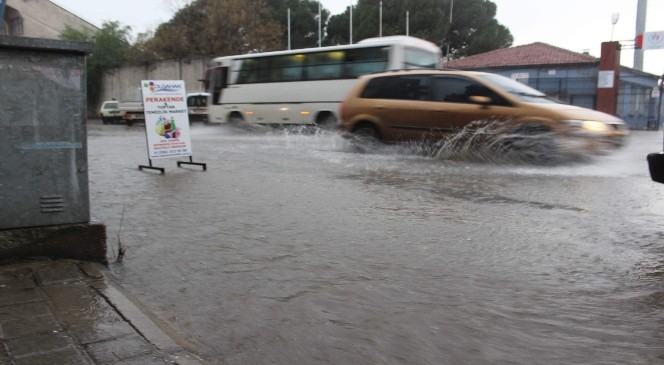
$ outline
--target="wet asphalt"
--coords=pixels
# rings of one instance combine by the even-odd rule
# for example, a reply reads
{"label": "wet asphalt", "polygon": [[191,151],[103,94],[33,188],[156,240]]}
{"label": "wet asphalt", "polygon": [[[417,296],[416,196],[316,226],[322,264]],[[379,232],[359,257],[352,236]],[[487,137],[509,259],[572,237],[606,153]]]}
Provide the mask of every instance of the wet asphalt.
{"label": "wet asphalt", "polygon": [[90,124],[88,137],[92,214],[108,226],[109,260],[114,261],[120,242],[126,250],[123,262],[110,264],[109,277],[169,327],[192,351],[208,361],[230,364],[572,364],[664,364],[664,230],[664,186],[649,181],[645,155],[661,150],[662,132],[634,132],[625,148],[611,154],[571,160],[553,166],[516,163],[492,158],[434,153],[421,146],[387,146],[372,150],[360,149],[336,134],[297,130],[252,129],[196,124],[192,127],[193,160],[207,163],[207,172],[196,166],[177,167],[175,158],[152,161],[166,170],[165,174],[138,170],[138,165],[148,163],[144,128]]}

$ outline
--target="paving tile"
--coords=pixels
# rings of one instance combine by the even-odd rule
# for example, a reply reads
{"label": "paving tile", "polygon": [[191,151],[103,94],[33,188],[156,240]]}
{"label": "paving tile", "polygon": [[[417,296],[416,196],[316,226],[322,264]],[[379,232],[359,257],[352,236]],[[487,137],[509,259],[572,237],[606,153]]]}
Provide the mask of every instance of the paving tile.
{"label": "paving tile", "polygon": [[91,262],[84,262],[79,264],[80,268],[87,277],[95,279],[102,279],[105,277],[104,276],[102,272],[100,264]]}
{"label": "paving tile", "polygon": [[36,354],[15,359],[15,365],[54,365],[58,364],[77,365],[95,365],[92,361],[83,354],[74,348],[66,348],[66,349],[45,353]]}
{"label": "paving tile", "polygon": [[14,266],[10,265],[8,266],[0,267],[0,284],[5,284],[16,280],[20,280],[33,277],[33,271],[30,267],[20,266]]}
{"label": "paving tile", "polygon": [[155,352],[155,348],[143,338],[135,335],[112,340],[94,343],[85,346],[85,347],[91,358],[97,363],[114,363],[122,360],[126,360],[145,355],[151,354]]}
{"label": "paving tile", "polygon": [[43,301],[44,299],[40,294],[39,290],[35,288],[26,288],[28,289],[10,290],[0,290],[0,307],[6,305],[26,303],[33,302]]}
{"label": "paving tile", "polygon": [[4,321],[0,323],[0,337],[4,339],[11,339],[35,334],[44,333],[61,332],[62,328],[51,314],[42,315],[26,318]]}
{"label": "paving tile", "polygon": [[5,290],[16,290],[36,287],[36,283],[34,277],[34,273],[32,269],[28,267],[17,267],[9,266],[7,267],[0,267],[0,293],[4,293]]}
{"label": "paving tile", "polygon": [[65,326],[70,327],[75,327],[94,322],[101,322],[112,323],[121,319],[117,312],[106,300],[87,284],[83,282],[78,282],[42,287],[41,289],[52,304],[53,314],[62,321]]}
{"label": "paving tile", "polygon": [[39,285],[44,286],[78,281],[82,279],[82,274],[78,266],[72,263],[66,263],[62,264],[55,264],[37,268],[35,271],[35,276]]}
{"label": "paving tile", "polygon": [[97,342],[105,341],[135,334],[135,329],[130,324],[123,320],[119,320],[111,323],[100,322],[90,323],[68,329],[68,331],[75,339],[79,343],[85,345]]}
{"label": "paving tile", "polygon": [[0,307],[0,323],[7,321],[12,320],[27,318],[49,314],[50,310],[48,306],[45,302],[34,302],[36,303],[14,304]]}
{"label": "paving tile", "polygon": [[160,356],[156,355],[146,355],[124,360],[113,363],[112,365],[157,365],[172,364],[172,362],[167,361]]}
{"label": "paving tile", "polygon": [[68,349],[69,348],[73,348],[73,341],[64,332],[50,332],[52,333],[30,335],[12,339],[5,340],[10,357],[19,358]]}

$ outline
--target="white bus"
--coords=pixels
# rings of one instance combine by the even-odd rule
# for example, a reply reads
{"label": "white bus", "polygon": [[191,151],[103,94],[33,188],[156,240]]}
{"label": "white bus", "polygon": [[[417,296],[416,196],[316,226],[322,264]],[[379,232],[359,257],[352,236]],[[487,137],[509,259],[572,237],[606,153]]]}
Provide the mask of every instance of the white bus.
{"label": "white bus", "polygon": [[392,36],[362,40],[358,44],[250,54],[215,58],[206,72],[204,83],[206,91],[212,95],[209,107],[209,123],[241,122],[263,124],[314,124],[327,127],[336,125],[339,105],[360,75],[389,70],[420,68],[436,68],[440,66],[441,52],[437,45],[421,39],[404,36]]}

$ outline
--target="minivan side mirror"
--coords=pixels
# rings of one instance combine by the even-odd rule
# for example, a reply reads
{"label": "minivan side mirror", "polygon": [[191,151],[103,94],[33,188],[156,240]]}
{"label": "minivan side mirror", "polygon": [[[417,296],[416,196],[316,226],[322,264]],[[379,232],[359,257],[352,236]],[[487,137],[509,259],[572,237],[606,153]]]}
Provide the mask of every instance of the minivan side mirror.
{"label": "minivan side mirror", "polygon": [[484,108],[488,108],[490,103],[491,103],[491,98],[487,96],[472,95],[467,98],[472,102],[472,103],[481,105],[483,109]]}
{"label": "minivan side mirror", "polygon": [[485,107],[486,107],[490,104],[492,99],[490,97],[484,96],[471,95],[469,98],[470,101],[474,103],[482,105]]}
{"label": "minivan side mirror", "polygon": [[650,175],[652,180],[660,183],[664,183],[664,151],[659,153],[652,153],[648,154],[647,159],[649,166]]}

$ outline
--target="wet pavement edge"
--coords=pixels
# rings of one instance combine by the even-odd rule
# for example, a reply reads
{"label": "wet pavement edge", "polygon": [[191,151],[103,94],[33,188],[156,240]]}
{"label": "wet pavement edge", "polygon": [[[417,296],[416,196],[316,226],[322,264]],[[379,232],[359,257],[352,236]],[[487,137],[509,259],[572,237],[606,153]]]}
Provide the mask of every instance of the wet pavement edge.
{"label": "wet pavement edge", "polygon": [[105,267],[99,263],[75,260],[43,260],[21,263],[0,265],[0,365],[57,364],[85,364],[142,365],[161,364],[206,365],[211,363],[196,355],[192,350],[193,346],[162,322],[146,308],[104,275]]}

